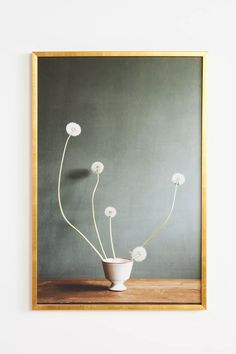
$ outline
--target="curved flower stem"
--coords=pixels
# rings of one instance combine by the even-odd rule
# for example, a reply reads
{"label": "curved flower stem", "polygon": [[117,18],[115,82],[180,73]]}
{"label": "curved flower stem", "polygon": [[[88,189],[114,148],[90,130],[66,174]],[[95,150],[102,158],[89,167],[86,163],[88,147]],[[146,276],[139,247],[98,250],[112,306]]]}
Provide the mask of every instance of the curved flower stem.
{"label": "curved flower stem", "polygon": [[111,219],[113,218],[109,217],[109,223],[110,237],[111,246],[114,259],[115,258],[116,258],[114,247],[112,233],[112,221]]}
{"label": "curved flower stem", "polygon": [[94,189],[92,195],[92,212],[93,220],[95,228],[95,229],[100,246],[103,253],[106,259],[107,259],[107,257],[103,247],[102,243],[97,226],[95,214],[94,200],[95,194],[96,191],[99,183],[99,173],[97,173],[97,181]]}
{"label": "curved flower stem", "polygon": [[173,200],[172,204],[171,209],[167,217],[161,225],[152,232],[142,244],[141,246],[143,246],[147,244],[149,242],[155,237],[158,235],[161,230],[165,227],[169,220],[172,214],[174,208],[176,197],[178,185],[176,183],[174,194]]}
{"label": "curved flower stem", "polygon": [[61,202],[61,194],[60,192],[62,168],[63,168],[64,159],[66,151],[67,145],[71,136],[69,134],[69,136],[66,141],[65,144],[62,156],[59,173],[58,180],[58,200],[61,213],[63,217],[67,224],[77,232],[92,248],[103,261],[103,258],[99,251],[96,248],[81,231],[74,226],[67,218],[64,213]]}

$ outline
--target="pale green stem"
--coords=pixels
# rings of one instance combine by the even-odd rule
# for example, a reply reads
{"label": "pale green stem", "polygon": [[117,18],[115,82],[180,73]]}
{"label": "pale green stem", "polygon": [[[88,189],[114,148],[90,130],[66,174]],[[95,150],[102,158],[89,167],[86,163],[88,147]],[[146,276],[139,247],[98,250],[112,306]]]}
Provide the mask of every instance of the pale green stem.
{"label": "pale green stem", "polygon": [[61,202],[61,194],[60,190],[61,182],[61,177],[64,160],[65,155],[66,151],[67,145],[71,136],[69,136],[66,141],[63,152],[60,167],[58,181],[58,200],[61,213],[63,217],[67,224],[77,232],[92,248],[103,261],[103,258],[99,251],[96,248],[81,231],[74,226],[67,218],[64,213]]}
{"label": "pale green stem", "polygon": [[144,246],[159,234],[162,229],[166,226],[172,214],[174,208],[176,197],[178,185],[176,183],[174,194],[173,200],[172,204],[171,209],[167,217],[161,225],[152,232],[142,244],[141,246]]}
{"label": "pale green stem", "polygon": [[111,219],[113,218],[109,217],[109,223],[110,237],[111,246],[114,259],[115,258],[116,258],[114,247],[112,233],[112,221]]}
{"label": "pale green stem", "polygon": [[95,228],[95,229],[100,246],[103,253],[106,259],[107,259],[106,253],[105,253],[102,243],[97,226],[95,214],[94,200],[95,194],[96,191],[99,183],[99,175],[97,172],[97,181],[94,189],[92,195],[92,212],[93,220]]}

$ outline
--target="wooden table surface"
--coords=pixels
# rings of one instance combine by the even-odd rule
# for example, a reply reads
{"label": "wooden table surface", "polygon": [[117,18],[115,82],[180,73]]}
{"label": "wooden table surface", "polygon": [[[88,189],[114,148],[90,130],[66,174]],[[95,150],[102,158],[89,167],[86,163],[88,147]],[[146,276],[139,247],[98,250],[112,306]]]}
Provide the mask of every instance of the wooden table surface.
{"label": "wooden table surface", "polygon": [[38,287],[37,304],[112,304],[133,304],[137,303],[146,304],[166,304],[170,303],[175,304],[201,304],[201,281],[198,279],[138,279],[134,278],[126,281],[127,290],[122,292],[115,292],[108,289],[110,282],[104,279],[84,279],[42,280],[38,280]]}

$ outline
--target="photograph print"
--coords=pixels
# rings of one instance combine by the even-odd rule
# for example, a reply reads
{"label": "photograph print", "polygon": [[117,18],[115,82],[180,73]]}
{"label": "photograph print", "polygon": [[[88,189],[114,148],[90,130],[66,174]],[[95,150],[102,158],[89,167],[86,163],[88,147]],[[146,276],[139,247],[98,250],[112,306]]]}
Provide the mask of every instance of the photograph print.
{"label": "photograph print", "polygon": [[33,154],[32,163],[33,191],[32,308],[38,310],[65,309],[118,309],[122,310],[195,309],[206,309],[206,224],[205,109],[205,77],[206,53],[202,52],[34,52],[32,56],[33,134]]}

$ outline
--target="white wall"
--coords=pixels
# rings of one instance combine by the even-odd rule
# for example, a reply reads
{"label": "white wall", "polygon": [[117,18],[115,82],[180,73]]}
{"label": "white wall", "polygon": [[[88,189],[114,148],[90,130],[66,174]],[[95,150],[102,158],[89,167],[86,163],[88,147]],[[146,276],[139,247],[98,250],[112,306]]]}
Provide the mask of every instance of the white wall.
{"label": "white wall", "polygon": [[[74,352],[79,353],[127,352],[179,353],[232,354],[236,352],[235,329],[236,325],[235,298],[236,287],[235,274],[235,187],[236,174],[235,165],[235,108],[236,50],[234,32],[236,28],[235,20],[236,4],[234,0],[204,0],[152,1],[122,0],[116,1],[46,0],[2,1],[0,5],[1,53],[0,77],[1,117],[0,141],[1,147],[0,203],[2,216],[0,246],[0,313],[0,352],[4,354],[39,354],[43,353],[58,354]],[[30,52],[36,50],[188,50],[205,50],[209,52],[207,112],[208,122],[208,310],[200,312],[54,312],[31,312],[30,307],[30,232]]]}

